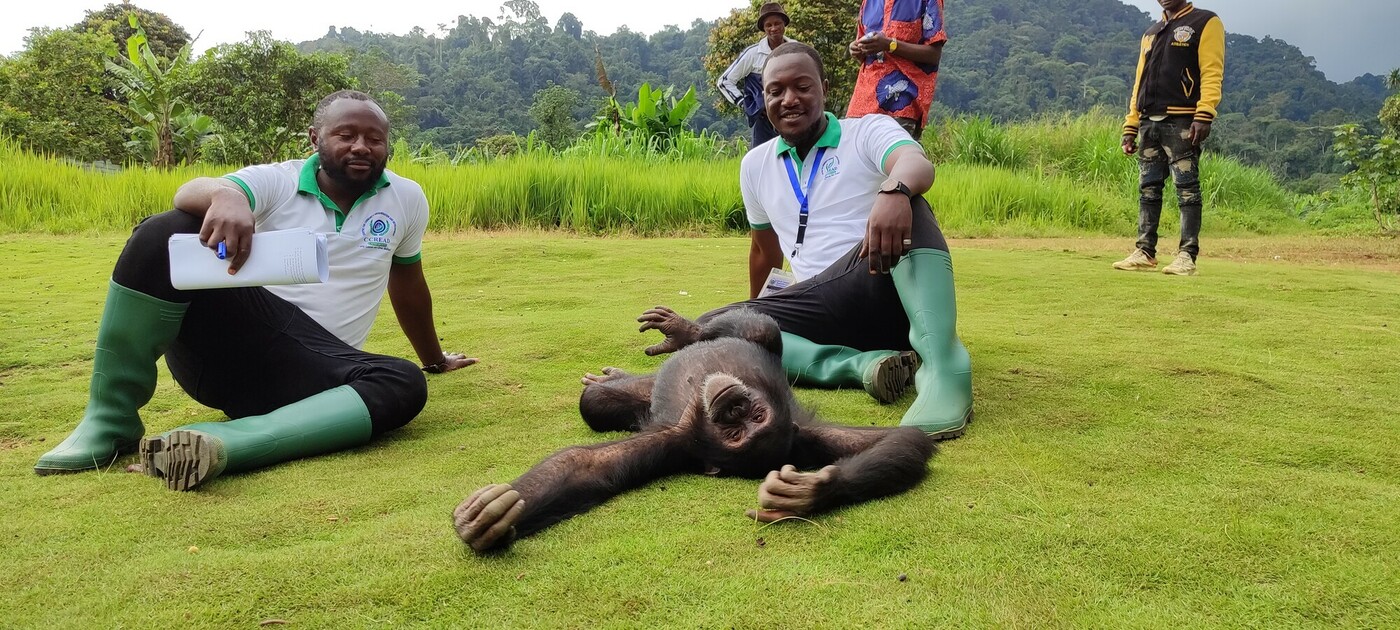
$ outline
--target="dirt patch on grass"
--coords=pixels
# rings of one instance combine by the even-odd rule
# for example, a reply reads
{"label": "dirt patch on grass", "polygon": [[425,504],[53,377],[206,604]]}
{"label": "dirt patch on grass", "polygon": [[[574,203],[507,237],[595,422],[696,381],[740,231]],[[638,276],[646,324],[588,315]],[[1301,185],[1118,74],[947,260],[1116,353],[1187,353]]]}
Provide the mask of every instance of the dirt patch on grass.
{"label": "dirt patch on grass", "polygon": [[[1265,237],[1203,239],[1201,258],[1204,264],[1213,258],[1241,262],[1282,264],[1286,265],[1331,266],[1372,269],[1400,273],[1400,239],[1380,237],[1273,236]],[[1134,245],[1131,238],[1090,237],[1086,238],[984,239],[952,239],[951,248],[1079,252],[1094,254],[1127,255]],[[1158,257],[1161,263],[1175,253],[1175,235],[1163,235]]]}

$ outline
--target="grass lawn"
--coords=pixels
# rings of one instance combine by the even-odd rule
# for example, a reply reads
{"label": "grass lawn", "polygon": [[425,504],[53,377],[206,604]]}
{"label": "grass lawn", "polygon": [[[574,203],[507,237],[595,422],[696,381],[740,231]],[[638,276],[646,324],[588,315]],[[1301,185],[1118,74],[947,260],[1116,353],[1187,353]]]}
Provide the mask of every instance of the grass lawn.
{"label": "grass lawn", "polygon": [[[646,307],[665,303],[691,316],[738,298],[745,289],[746,239],[602,239],[519,233],[433,236],[425,259],[444,345],[483,359],[466,371],[430,377],[431,400],[415,423],[369,447],[219,480],[196,492],[174,493],[148,477],[120,472],[128,457],[106,472],[42,478],[31,473],[34,460],[64,437],[82,413],[105,282],[123,238],[0,235],[0,506],[0,619],[5,627],[172,627],[185,624],[249,627],[271,619],[302,627],[407,625],[505,627],[680,626],[716,627],[1057,626],[1126,627],[1398,627],[1400,617],[1400,273],[1394,241],[1312,241],[1300,238],[1207,242],[1199,277],[1185,279],[1108,269],[1131,245],[1126,239],[955,242],[961,334],[974,359],[977,419],[965,437],[946,443],[925,483],[906,494],[799,522],[760,527],[742,516],[756,501],[756,481],[692,477],[666,479],[520,542],[505,555],[480,559],[465,550],[450,530],[449,511],[475,487],[511,479],[560,446],[601,440],[577,418],[578,376],[607,364],[641,371],[655,366],[632,319]],[[912,398],[882,408],[861,392],[801,390],[797,395],[833,421],[893,426]],[[220,417],[180,393],[162,365],[160,387],[143,415],[151,432]],[[367,349],[412,357],[386,303]]]}

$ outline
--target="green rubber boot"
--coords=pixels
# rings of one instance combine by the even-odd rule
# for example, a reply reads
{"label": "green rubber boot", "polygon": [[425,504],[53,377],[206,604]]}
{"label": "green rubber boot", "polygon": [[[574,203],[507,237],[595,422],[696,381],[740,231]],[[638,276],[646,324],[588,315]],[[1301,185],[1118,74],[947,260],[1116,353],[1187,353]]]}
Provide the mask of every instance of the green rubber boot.
{"label": "green rubber boot", "polygon": [[97,336],[86,412],[72,433],[54,449],[40,457],[34,468],[39,475],[74,472],[109,466],[120,454],[134,451],[145,430],[138,412],[153,396],[157,379],[156,361],[178,333],[188,304],[170,303],[109,281],[109,288]]}
{"label": "green rubber boot", "polygon": [[267,414],[220,422],[204,422],[180,427],[162,435],[140,440],[140,457],[146,475],[164,479],[168,488],[182,491],[192,489],[224,473],[233,473],[260,468],[291,460],[343,450],[370,442],[372,427],[369,412],[359,394],[348,385],[343,385],[279,408]]}
{"label": "green rubber boot", "polygon": [[862,352],[851,347],[817,344],[799,336],[784,332],[782,336],[782,363],[790,381],[797,385],[822,388],[861,387],[882,404],[894,402],[912,385],[912,378],[918,366],[918,357],[915,353],[884,350]]}
{"label": "green rubber boot", "polygon": [[901,421],[901,426],[916,426],[939,440],[961,436],[972,418],[972,389],[970,356],[956,334],[956,307],[951,256],[942,250],[922,248],[910,251],[892,270],[892,277],[910,323],[910,342],[923,361],[914,378],[918,396]]}

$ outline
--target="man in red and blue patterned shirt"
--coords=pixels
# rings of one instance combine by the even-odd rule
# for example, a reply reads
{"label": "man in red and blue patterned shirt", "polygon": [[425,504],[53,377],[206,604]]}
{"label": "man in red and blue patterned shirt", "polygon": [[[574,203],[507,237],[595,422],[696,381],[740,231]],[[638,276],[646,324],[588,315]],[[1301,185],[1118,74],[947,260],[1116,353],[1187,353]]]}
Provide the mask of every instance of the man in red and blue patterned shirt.
{"label": "man in red and blue patterned shirt", "polygon": [[848,48],[852,57],[862,63],[846,117],[855,118],[874,113],[885,114],[895,118],[916,140],[920,138],[934,95],[941,52],[947,38],[944,28],[943,0],[863,0],[857,38]]}

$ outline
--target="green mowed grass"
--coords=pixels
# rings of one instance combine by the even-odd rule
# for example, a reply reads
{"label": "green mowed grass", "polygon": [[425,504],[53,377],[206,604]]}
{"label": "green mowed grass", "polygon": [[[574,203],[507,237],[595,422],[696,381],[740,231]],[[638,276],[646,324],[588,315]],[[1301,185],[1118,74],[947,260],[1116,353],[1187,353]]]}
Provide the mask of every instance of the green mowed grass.
{"label": "green mowed grass", "polygon": [[[509,627],[674,626],[729,627],[1014,626],[1323,626],[1394,627],[1400,623],[1400,425],[1395,408],[1400,399],[1400,283],[1392,271],[1202,259],[1202,276],[1186,279],[1108,270],[1123,251],[1020,244],[955,249],[961,334],[974,360],[977,419],[965,437],[945,443],[926,481],[914,491],[796,523],[760,527],[742,516],[756,501],[756,481],[686,477],[665,479],[518,543],[508,554],[482,558],[465,551],[450,529],[449,513],[472,489],[513,478],[557,448],[616,437],[591,433],[576,416],[579,375],[606,365],[646,371],[659,363],[640,352],[653,338],[636,333],[635,315],[663,303],[693,316],[745,293],[746,239],[600,239],[538,234],[430,237],[425,260],[444,344],[483,359],[465,371],[430,377],[431,401],[417,421],[371,446],[218,480],[197,492],[175,494],[148,477],[120,472],[128,457],[106,472],[42,478],[31,473],[34,460],[64,437],[83,411],[101,301],[122,237],[0,236],[0,505],[0,617],[8,627],[233,625],[280,619],[302,627],[403,625]],[[882,408],[860,391],[798,391],[830,421],[892,426],[913,398]],[[180,393],[163,366],[159,389],[143,415],[150,432],[220,417]],[[412,357],[386,303],[367,349]]]}

